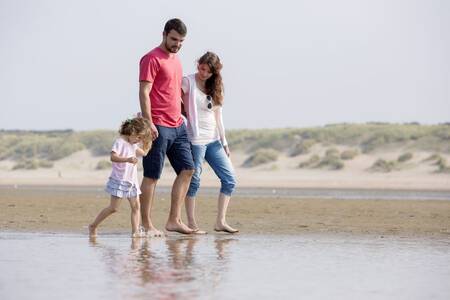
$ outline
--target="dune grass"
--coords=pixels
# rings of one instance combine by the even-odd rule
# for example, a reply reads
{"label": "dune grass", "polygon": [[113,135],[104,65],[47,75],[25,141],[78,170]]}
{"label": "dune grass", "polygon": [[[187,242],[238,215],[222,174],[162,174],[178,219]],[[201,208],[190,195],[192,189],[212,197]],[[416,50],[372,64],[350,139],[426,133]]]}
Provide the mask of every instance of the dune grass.
{"label": "dune grass", "polygon": [[[353,149],[344,151],[340,154],[330,155],[321,158],[321,167],[340,168],[343,160],[350,160],[360,153],[374,153],[392,148],[404,147],[411,151],[417,150],[448,154],[450,153],[450,124],[434,125],[421,125],[416,123],[402,124],[373,123],[359,124],[350,124],[342,123],[310,128],[259,129],[255,130],[227,130],[227,138],[232,151],[243,151],[249,155],[248,160],[245,165],[252,166],[276,160],[280,152],[292,157],[310,153],[312,148],[317,144],[333,148],[333,146],[343,146]],[[95,155],[100,156],[109,154],[113,140],[117,136],[117,132],[110,130],[101,130],[76,132],[71,130],[36,131],[0,130],[0,160],[10,159],[18,163],[28,160],[47,161],[52,162],[68,156],[80,150],[87,149]],[[405,161],[409,160],[407,155],[400,159]],[[38,162],[37,167],[43,167]],[[27,164],[36,165],[32,163]]]}

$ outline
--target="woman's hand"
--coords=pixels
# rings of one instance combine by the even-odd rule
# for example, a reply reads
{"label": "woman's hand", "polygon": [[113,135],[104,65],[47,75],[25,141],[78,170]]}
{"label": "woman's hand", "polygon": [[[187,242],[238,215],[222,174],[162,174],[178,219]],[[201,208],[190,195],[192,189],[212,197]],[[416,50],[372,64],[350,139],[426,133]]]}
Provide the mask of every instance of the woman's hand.
{"label": "woman's hand", "polygon": [[228,157],[230,156],[230,151],[228,145],[227,145],[223,147],[225,152]]}
{"label": "woman's hand", "polygon": [[138,162],[138,159],[135,157],[128,157],[126,162],[130,163],[134,165]]}

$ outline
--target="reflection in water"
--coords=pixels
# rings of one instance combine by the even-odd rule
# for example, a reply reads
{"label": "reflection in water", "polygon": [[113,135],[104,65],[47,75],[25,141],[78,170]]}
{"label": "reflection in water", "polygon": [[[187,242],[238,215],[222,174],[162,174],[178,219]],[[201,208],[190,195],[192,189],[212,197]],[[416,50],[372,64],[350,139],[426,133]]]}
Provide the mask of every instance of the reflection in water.
{"label": "reflection in water", "polygon": [[272,235],[250,235],[230,236],[220,235],[196,236],[183,236],[153,239],[130,239],[127,234],[104,235],[87,243],[85,235],[17,233],[0,233],[0,299],[29,299],[38,300],[65,299],[146,299],[296,299],[301,298],[312,299],[450,299],[450,286],[442,283],[450,282],[450,240],[446,237],[439,238],[389,237],[342,235],[298,235],[294,236]]}
{"label": "reflection in water", "polygon": [[[213,289],[219,285],[226,272],[226,263],[229,256],[227,252],[230,242],[235,242],[239,239],[220,237],[214,237],[214,255],[203,246],[201,251],[196,252],[195,248],[199,240],[206,241],[205,237],[191,236],[183,236],[179,237],[169,237],[165,239],[131,239],[130,251],[126,252],[121,249],[102,242],[95,238],[90,238],[89,243],[100,254],[109,274],[115,277],[114,281],[127,286],[137,286],[139,290],[122,296],[126,297],[145,298],[151,295],[160,299],[194,299],[206,294],[205,285],[209,285],[209,289]],[[120,292],[135,290],[133,288],[124,290]]]}

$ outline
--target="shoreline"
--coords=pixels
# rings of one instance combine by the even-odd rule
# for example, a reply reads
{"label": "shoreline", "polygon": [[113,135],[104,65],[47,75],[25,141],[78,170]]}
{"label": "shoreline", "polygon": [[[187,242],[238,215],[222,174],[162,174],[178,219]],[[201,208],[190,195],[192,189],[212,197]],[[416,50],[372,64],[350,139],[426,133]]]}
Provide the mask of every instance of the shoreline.
{"label": "shoreline", "polygon": [[[376,235],[444,237],[450,238],[450,201],[432,200],[378,200],[344,199],[337,200],[315,198],[299,199],[276,197],[234,196],[230,204],[227,219],[230,225],[239,229],[244,234],[297,235],[315,233],[325,234]],[[0,231],[41,232],[60,232],[87,233],[87,226],[101,209],[110,204],[107,195],[101,190],[68,191],[63,189],[51,190],[27,189],[8,189],[0,198]],[[197,207],[198,221],[200,228],[214,234],[212,228],[216,217],[217,207],[216,196],[202,196],[198,196]],[[128,232],[130,227],[129,222],[129,206],[126,200],[123,200],[118,212],[106,220],[99,228],[99,235],[115,232]],[[157,192],[152,215],[155,226],[160,229],[164,227],[170,204],[170,194]],[[185,219],[184,207],[181,215]]]}
{"label": "shoreline", "polygon": [[[341,200],[429,200],[450,201],[450,190],[443,189],[439,190],[407,189],[391,189],[359,188],[337,188],[325,187],[321,188],[275,187],[237,187],[232,197],[286,198],[293,199],[310,199],[314,198],[318,199]],[[18,190],[29,190],[52,191],[62,190],[76,192],[104,192],[104,186],[95,184],[89,185],[51,185],[47,184],[37,185],[4,185],[0,184],[0,191],[9,189]],[[221,189],[218,187],[203,186],[198,194],[199,196],[212,197],[218,194]],[[157,194],[170,194],[172,186],[168,185],[158,185],[156,190]]]}

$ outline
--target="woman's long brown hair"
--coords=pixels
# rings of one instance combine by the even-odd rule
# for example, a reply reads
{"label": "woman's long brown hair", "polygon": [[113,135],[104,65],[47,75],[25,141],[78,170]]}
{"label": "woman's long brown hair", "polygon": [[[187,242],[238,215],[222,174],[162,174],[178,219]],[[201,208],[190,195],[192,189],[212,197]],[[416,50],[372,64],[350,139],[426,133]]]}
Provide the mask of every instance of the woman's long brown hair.
{"label": "woman's long brown hair", "polygon": [[212,74],[210,78],[206,80],[205,85],[206,93],[212,97],[214,105],[218,105],[223,106],[223,90],[224,90],[222,78],[220,72],[223,67],[218,56],[214,53],[208,51],[198,59],[198,64],[204,64],[208,65]]}

